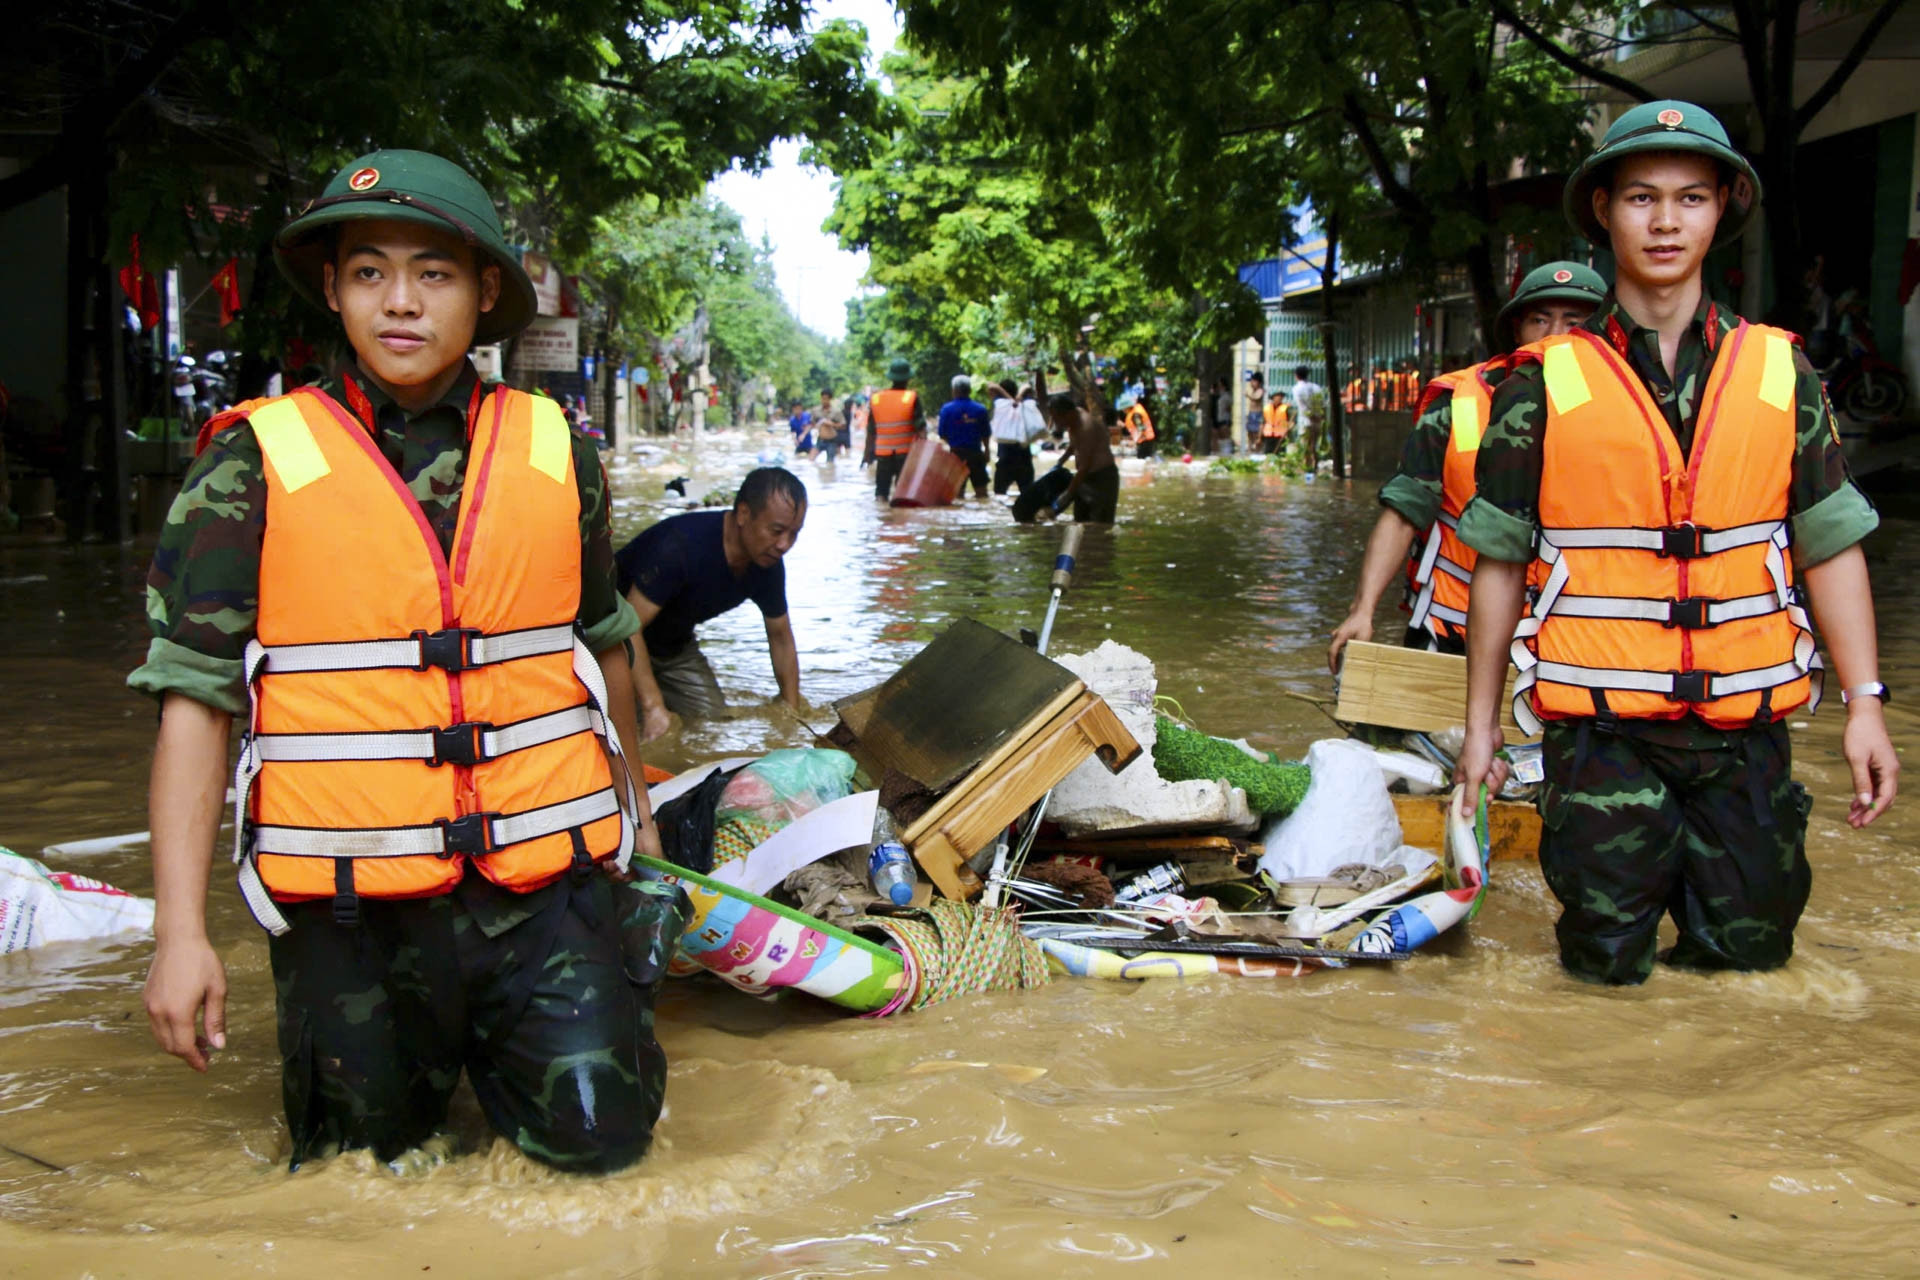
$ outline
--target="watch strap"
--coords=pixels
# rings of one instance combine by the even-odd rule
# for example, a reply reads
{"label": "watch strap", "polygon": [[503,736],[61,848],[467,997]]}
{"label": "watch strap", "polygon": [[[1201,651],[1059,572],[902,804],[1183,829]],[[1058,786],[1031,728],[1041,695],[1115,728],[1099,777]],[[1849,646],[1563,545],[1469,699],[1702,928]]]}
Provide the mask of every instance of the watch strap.
{"label": "watch strap", "polygon": [[1871,696],[1879,698],[1883,705],[1891,702],[1889,690],[1883,682],[1872,680],[1843,690],[1841,696],[1843,705],[1848,705],[1855,697]]}

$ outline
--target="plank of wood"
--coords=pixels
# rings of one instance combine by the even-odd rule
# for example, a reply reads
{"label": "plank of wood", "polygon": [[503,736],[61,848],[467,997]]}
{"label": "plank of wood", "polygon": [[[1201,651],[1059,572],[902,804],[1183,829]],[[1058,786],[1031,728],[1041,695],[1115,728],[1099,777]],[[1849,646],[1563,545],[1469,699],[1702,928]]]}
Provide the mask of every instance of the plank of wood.
{"label": "plank of wood", "polygon": [[[1460,725],[1465,722],[1466,658],[1459,656],[1357,641],[1345,648],[1334,717],[1341,722],[1431,733]],[[1513,671],[1509,669],[1500,704],[1502,725],[1512,742],[1526,739],[1513,720],[1511,710]]]}
{"label": "plank of wood", "polygon": [[1074,702],[993,769],[976,771],[901,836],[903,841],[942,891],[950,896],[971,891],[961,874],[965,859],[991,842],[997,834],[1090,755],[1113,758],[1116,770],[1139,753],[1141,747],[1101,699],[1085,691]]}
{"label": "plank of wood", "polygon": [[991,758],[1040,713],[1069,701],[1083,686],[1071,672],[1012,639],[970,619],[960,619],[947,628],[879,688],[864,726],[848,722],[860,739],[863,751],[883,767],[892,767],[932,791],[943,791]]}
{"label": "plank of wood", "polygon": [[[1046,731],[1053,722],[1094,696],[1076,681],[1074,686],[1064,691],[1007,736],[1006,740],[937,800],[907,829],[908,833],[930,830],[948,813],[965,802],[971,786],[978,785],[979,780],[991,775],[1019,752],[1030,750],[1038,735]],[[910,835],[903,834],[903,840],[911,846]]]}
{"label": "plank of wood", "polygon": [[[1542,825],[1537,809],[1530,803],[1496,800],[1488,803],[1489,833],[1492,856],[1495,861],[1537,860]],[[1392,798],[1401,824],[1403,841],[1413,846],[1439,852],[1444,846],[1450,792],[1424,796],[1394,794]]]}
{"label": "plank of wood", "polygon": [[1226,836],[1208,835],[1169,836],[1104,839],[1098,838],[1038,838],[1034,845],[1035,853],[1106,857],[1124,859],[1147,859],[1210,854],[1234,854],[1244,847]]}

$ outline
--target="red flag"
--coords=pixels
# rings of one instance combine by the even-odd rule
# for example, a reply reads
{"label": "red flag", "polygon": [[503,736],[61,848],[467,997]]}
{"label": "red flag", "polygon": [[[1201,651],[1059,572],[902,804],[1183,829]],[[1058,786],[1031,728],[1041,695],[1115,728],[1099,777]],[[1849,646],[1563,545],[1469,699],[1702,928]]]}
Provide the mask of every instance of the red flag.
{"label": "red flag", "polygon": [[139,237],[137,233],[130,238],[130,263],[118,273],[118,280],[127,296],[139,314],[143,329],[152,329],[158,325],[161,313],[157,280],[142,267]]}
{"label": "red flag", "polygon": [[241,295],[237,273],[237,257],[231,259],[217,271],[210,282],[210,286],[217,294],[220,304],[220,325],[224,327],[232,324],[242,307]]}

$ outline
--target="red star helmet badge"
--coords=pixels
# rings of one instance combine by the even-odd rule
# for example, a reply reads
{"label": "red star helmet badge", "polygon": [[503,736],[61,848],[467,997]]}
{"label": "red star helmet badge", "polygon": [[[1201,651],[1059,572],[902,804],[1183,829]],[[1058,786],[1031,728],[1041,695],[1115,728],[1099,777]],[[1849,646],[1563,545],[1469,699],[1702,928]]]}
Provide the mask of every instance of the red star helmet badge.
{"label": "red star helmet badge", "polygon": [[1682,112],[1673,108],[1669,108],[1660,112],[1656,118],[1658,123],[1668,128],[1676,128],[1683,123],[1684,117]]}
{"label": "red star helmet badge", "polygon": [[1563,268],[1556,271],[1553,276],[1554,282],[1562,284],[1568,283],[1573,279],[1571,271]]}
{"label": "red star helmet badge", "polygon": [[380,177],[379,171],[371,167],[365,167],[353,173],[348,180],[348,185],[350,189],[357,192],[369,190],[378,184]]}

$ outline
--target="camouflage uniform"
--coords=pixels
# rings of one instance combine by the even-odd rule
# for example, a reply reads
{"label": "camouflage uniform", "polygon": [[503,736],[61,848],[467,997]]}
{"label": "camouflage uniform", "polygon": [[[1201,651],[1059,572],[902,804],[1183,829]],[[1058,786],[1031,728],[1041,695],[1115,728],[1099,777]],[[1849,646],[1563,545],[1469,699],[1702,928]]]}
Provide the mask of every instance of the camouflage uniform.
{"label": "camouflage uniform", "polygon": [[[586,1171],[621,1167],[644,1155],[661,1102],[665,1063],[651,1032],[653,995],[686,913],[681,898],[579,870],[529,895],[503,890],[470,871],[452,895],[401,901],[360,899],[360,923],[348,929],[333,922],[330,900],[284,907],[292,930],[270,941],[293,1164],[331,1149],[370,1146],[386,1160],[429,1135],[445,1119],[447,1099],[465,1066],[491,1124],[528,1154],[558,1168]],[[241,659],[255,633],[267,490],[261,449],[244,419],[217,433],[189,471],[160,535],[147,585],[150,653],[128,684],[155,695],[178,693],[237,716],[249,712]],[[440,403],[409,416],[369,382],[336,377],[321,388],[360,418],[425,513],[444,552],[452,548],[468,457],[468,413],[487,390],[469,365]],[[638,631],[637,615],[616,590],[605,477],[592,442],[575,433],[571,445],[579,492],[582,576],[578,625],[594,653],[618,646]]]}
{"label": "camouflage uniform", "polygon": [[338,928],[326,900],[283,907],[292,929],[271,941],[285,1105],[293,1146],[291,1166],[342,1149],[369,1147],[384,1161],[418,1145],[442,1125],[464,1066],[490,1126],[530,1156],[564,1171],[590,1173],[625,1168],[645,1155],[664,1099],[666,1061],[653,1032],[654,997],[689,911],[683,890],[658,882],[619,883],[584,867],[529,895],[506,894],[470,870],[453,894],[407,901],[361,900],[359,928]]}
{"label": "camouflage uniform", "polygon": [[[1810,881],[1802,849],[1808,801],[1791,779],[1789,738],[1780,724],[1727,732],[1689,715],[1677,721],[1578,719],[1550,724],[1545,739],[1547,775],[1540,806],[1547,825],[1541,852],[1543,871],[1565,910],[1558,926],[1563,964],[1579,976],[1611,982],[1641,982],[1649,970],[1662,906],[1682,930],[1673,963],[1751,969],[1784,964]],[[1515,563],[1532,559],[1547,413],[1539,365],[1525,365],[1511,374],[1495,393],[1476,465],[1476,496],[1461,516],[1459,535],[1482,555]],[[1797,448],[1791,470],[1789,513],[1796,566],[1816,565],[1859,542],[1879,519],[1850,478],[1818,376],[1796,350]],[[1737,318],[1705,299],[1678,347],[1671,379],[1666,372],[1656,331],[1639,327],[1611,296],[1584,326],[1613,344],[1647,386],[1686,453],[1691,452],[1703,388],[1717,347],[1737,326]]]}

